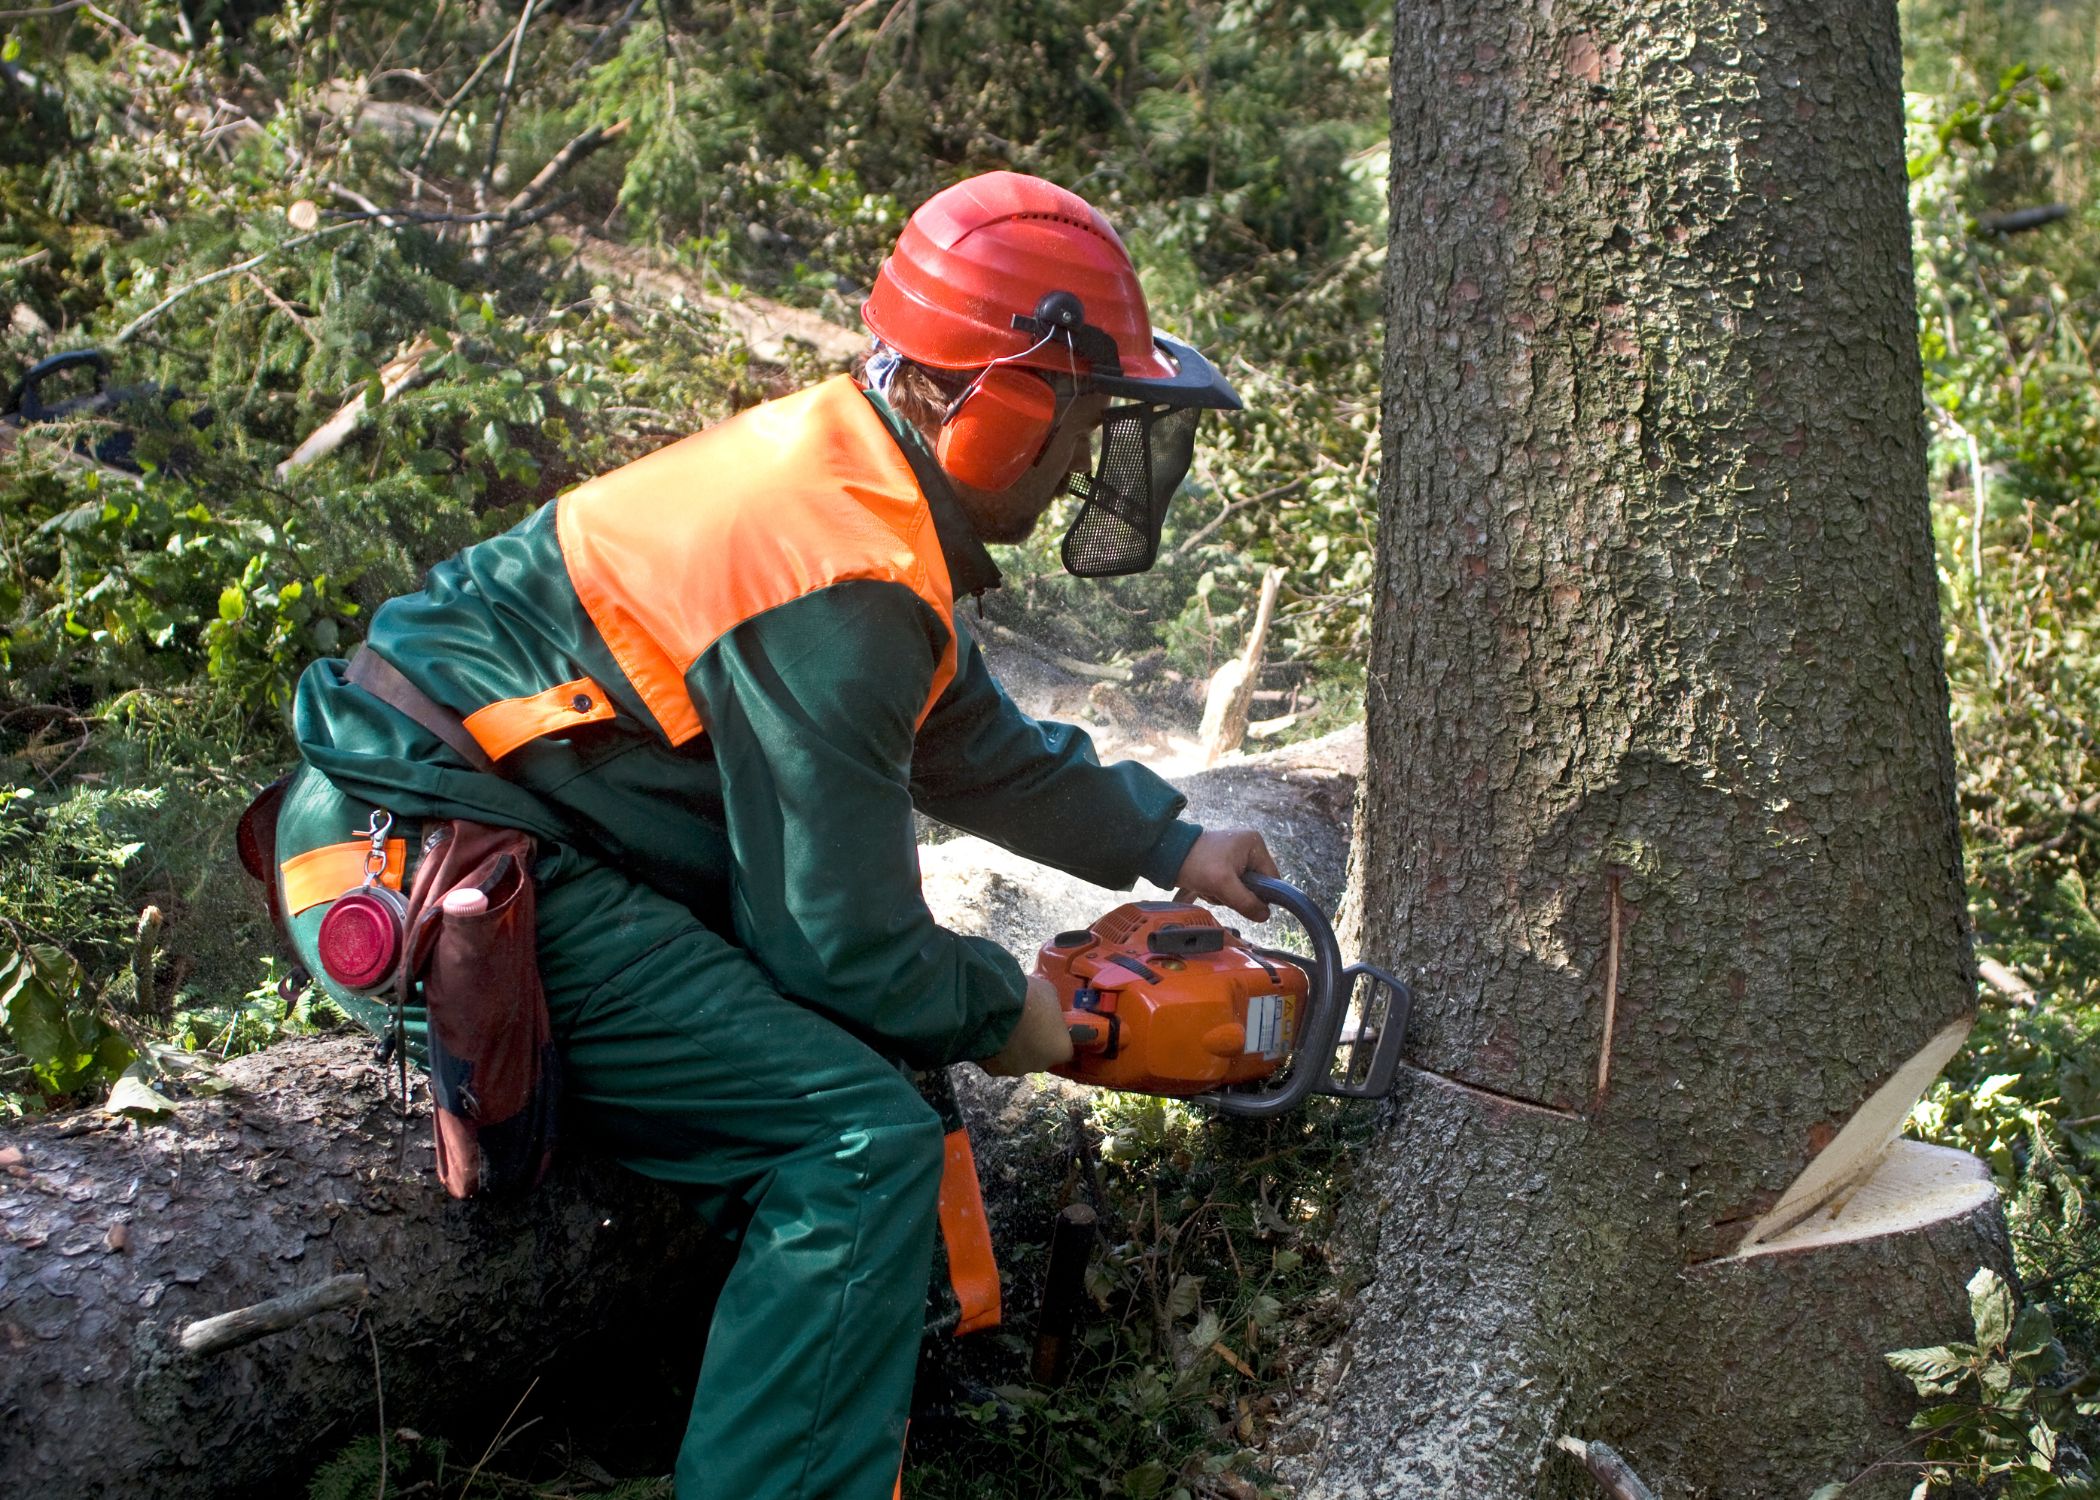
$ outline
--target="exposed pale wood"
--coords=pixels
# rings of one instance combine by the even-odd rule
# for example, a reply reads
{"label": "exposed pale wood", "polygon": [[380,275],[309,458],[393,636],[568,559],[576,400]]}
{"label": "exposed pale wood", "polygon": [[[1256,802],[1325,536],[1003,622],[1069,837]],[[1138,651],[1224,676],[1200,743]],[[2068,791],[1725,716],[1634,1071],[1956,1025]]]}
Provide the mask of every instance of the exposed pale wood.
{"label": "exposed pale wood", "polygon": [[1740,1249],[1747,1251],[1780,1235],[1839,1198],[1878,1169],[1916,1102],[1958,1049],[1975,1021],[1973,1015],[1959,1018],[1936,1033],[1926,1045],[1894,1071],[1818,1153],[1770,1211],[1746,1234]]}
{"label": "exposed pale wood", "polygon": [[318,1314],[363,1303],[369,1291],[367,1278],[360,1274],[335,1275],[313,1286],[240,1309],[188,1324],[177,1339],[183,1352],[203,1358],[295,1326]]}
{"label": "exposed pale wood", "polygon": [[1214,766],[1221,757],[1237,750],[1248,733],[1249,711],[1265,653],[1266,638],[1285,569],[1272,567],[1265,572],[1256,615],[1243,651],[1236,660],[1225,664],[1212,677],[1199,737],[1203,766]]}
{"label": "exposed pale wood", "polygon": [[1994,991],[2031,1009],[2038,1003],[2039,996],[2032,985],[1999,960],[1987,957],[1980,960],[1978,966],[1980,976]]}
{"label": "exposed pale wood", "polygon": [[1603,1442],[1587,1442],[1565,1435],[1557,1439],[1557,1446],[1577,1459],[1615,1500],[1656,1500],[1656,1496],[1620,1454]]}
{"label": "exposed pale wood", "polygon": [[[300,444],[274,471],[280,480],[338,449],[362,422],[370,404],[364,387]],[[431,378],[424,361],[437,350],[429,340],[420,337],[382,366],[377,373],[381,386],[381,402],[388,401]]]}

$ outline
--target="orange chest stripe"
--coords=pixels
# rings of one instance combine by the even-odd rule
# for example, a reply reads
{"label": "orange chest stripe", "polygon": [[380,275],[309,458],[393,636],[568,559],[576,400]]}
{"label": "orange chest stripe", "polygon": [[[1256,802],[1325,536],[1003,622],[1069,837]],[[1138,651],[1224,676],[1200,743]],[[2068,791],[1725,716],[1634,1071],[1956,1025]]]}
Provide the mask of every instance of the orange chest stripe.
{"label": "orange chest stripe", "polygon": [[[557,502],[557,535],[573,588],[612,654],[671,742],[684,743],[705,729],[684,680],[693,663],[735,626],[784,603],[842,582],[871,579],[904,585],[950,622],[953,591],[929,511],[907,460],[881,418],[849,378],[842,377],[755,409],[589,482]],[[919,721],[955,675],[956,655],[952,627]]]}

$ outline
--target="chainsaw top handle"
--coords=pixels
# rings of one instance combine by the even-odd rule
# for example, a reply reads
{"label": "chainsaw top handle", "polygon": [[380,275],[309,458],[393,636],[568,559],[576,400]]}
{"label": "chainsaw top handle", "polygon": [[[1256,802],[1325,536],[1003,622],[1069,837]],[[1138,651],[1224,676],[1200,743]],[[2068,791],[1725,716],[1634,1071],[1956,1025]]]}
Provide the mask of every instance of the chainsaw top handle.
{"label": "chainsaw top handle", "polygon": [[[1259,1083],[1206,1095],[1222,1111],[1240,1116],[1269,1117],[1295,1109],[1316,1092],[1348,1098],[1381,1098],[1390,1092],[1399,1068],[1413,998],[1407,985],[1386,971],[1365,963],[1344,965],[1337,939],[1325,914],[1301,889],[1281,880],[1246,872],[1241,882],[1262,900],[1284,909],[1302,925],[1313,951],[1309,959],[1265,949],[1260,951],[1295,962],[1309,978],[1306,1008],[1287,1075],[1280,1083]],[[1370,985],[1373,1005],[1382,997],[1377,1025],[1352,1042],[1352,1061],[1339,1078],[1333,1071],[1348,1006],[1361,985]],[[1371,1039],[1366,1064],[1358,1067],[1358,1045],[1366,1035]]]}
{"label": "chainsaw top handle", "polygon": [[1296,1109],[1318,1089],[1328,1072],[1339,1037],[1344,997],[1339,988],[1344,968],[1333,927],[1317,904],[1298,887],[1282,880],[1247,872],[1241,882],[1260,899],[1289,913],[1303,927],[1312,949],[1311,958],[1297,961],[1309,979],[1305,1015],[1302,1019],[1287,1076],[1281,1082],[1253,1084],[1222,1091],[1209,1097],[1221,1111],[1247,1117],[1271,1117]]}

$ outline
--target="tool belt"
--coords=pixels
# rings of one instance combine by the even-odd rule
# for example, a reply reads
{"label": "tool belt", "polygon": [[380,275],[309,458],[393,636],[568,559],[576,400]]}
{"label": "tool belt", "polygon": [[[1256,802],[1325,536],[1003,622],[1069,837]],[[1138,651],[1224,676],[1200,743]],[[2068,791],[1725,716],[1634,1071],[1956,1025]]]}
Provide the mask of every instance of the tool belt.
{"label": "tool belt", "polygon": [[[405,898],[383,889],[370,863],[365,882],[333,898],[358,924],[337,974],[324,941],[320,955],[331,980],[390,999],[398,1048],[402,1013],[419,988],[428,1019],[428,1059],[438,1176],[454,1198],[527,1188],[539,1181],[551,1163],[559,1124],[560,1066],[538,965],[533,836],[522,830],[451,818],[429,823]],[[351,662],[345,677],[421,725],[485,771],[495,767],[457,718],[431,700],[375,653],[363,649]],[[239,820],[237,843],[243,866],[263,885],[273,924],[289,949],[292,940],[279,892],[276,826],[289,775],[264,789]],[[383,866],[384,813],[375,813],[371,838]]]}

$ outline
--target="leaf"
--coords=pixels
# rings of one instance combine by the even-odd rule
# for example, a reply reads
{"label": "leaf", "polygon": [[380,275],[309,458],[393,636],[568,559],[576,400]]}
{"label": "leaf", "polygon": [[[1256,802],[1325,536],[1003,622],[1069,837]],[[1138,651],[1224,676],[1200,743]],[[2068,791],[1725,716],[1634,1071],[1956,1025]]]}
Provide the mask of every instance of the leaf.
{"label": "leaf", "polygon": [[1184,1275],[1177,1278],[1168,1294],[1167,1311],[1169,1316],[1176,1319],[1188,1317],[1194,1314],[1200,1304],[1203,1278],[1195,1275]]}
{"label": "leaf", "polygon": [[1837,1500],[1848,1487],[1844,1482],[1831,1482],[1820,1487],[1810,1495],[1809,1500]]}
{"label": "leaf", "polygon": [[1165,1488],[1170,1474],[1164,1464],[1156,1459],[1149,1461],[1123,1473],[1120,1482],[1120,1487],[1129,1500],[1155,1500]]}
{"label": "leaf", "polygon": [[151,1086],[148,1070],[143,1064],[135,1063],[126,1068],[113,1087],[103,1107],[105,1113],[151,1119],[163,1118],[176,1113],[176,1106]]}
{"label": "leaf", "polygon": [[222,621],[233,622],[240,620],[246,612],[246,600],[242,589],[237,585],[229,584],[222,589],[218,603],[218,616]]}
{"label": "leaf", "polygon": [[75,1032],[68,1003],[78,998],[81,982],[78,964],[58,950],[34,946],[14,953],[5,1001],[5,1021],[15,1046],[29,1063],[40,1085],[51,1093],[67,1093],[77,1086],[94,1062],[94,1050]]}
{"label": "leaf", "polygon": [[1200,1314],[1189,1334],[1190,1343],[1197,1348],[1206,1348],[1218,1341],[1222,1330],[1222,1325],[1215,1311],[1207,1309]]}
{"label": "leaf", "polygon": [[2015,1356],[2040,1354],[2048,1350],[2054,1343],[2054,1334],[2052,1321],[2046,1309],[2038,1305],[2031,1305],[2020,1310],[2012,1326],[2007,1342],[2008,1352]]}
{"label": "leaf", "polygon": [[1947,1346],[1892,1351],[1884,1356],[1886,1364],[1912,1380],[1921,1395],[1950,1394],[1954,1386],[1948,1380],[1966,1369],[1967,1361]]}
{"label": "leaf", "polygon": [[1986,1267],[1978,1270],[1968,1285],[1978,1347],[1985,1349],[1995,1349],[2003,1346],[2011,1331],[2014,1315],[2014,1300],[2009,1288],[1995,1272]]}

